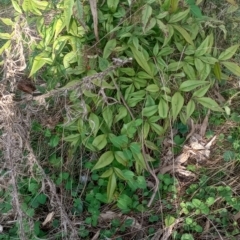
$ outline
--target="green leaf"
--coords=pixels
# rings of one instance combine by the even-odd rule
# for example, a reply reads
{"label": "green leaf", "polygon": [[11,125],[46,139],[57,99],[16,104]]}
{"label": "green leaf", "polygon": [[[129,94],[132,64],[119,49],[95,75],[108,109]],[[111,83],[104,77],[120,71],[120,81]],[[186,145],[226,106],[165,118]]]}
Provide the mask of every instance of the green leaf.
{"label": "green leaf", "polygon": [[188,9],[186,10],[182,12],[181,12],[171,15],[169,20],[168,23],[175,23],[181,21],[183,19],[189,14],[190,10],[191,9]]}
{"label": "green leaf", "polygon": [[91,129],[94,134],[94,136],[96,136],[99,129],[99,120],[98,116],[93,113],[90,113],[88,121],[89,123],[89,125]]}
{"label": "green leaf", "polygon": [[[167,31],[165,32],[164,33],[166,37],[164,39],[163,47],[166,46],[171,39],[174,33],[174,28],[170,25],[165,26],[167,27]],[[162,30],[160,26],[159,26],[161,30]]]}
{"label": "green leaf", "polygon": [[196,76],[194,68],[189,64],[187,63],[186,62],[183,66],[184,73],[191,79],[194,80],[192,79],[196,79]]}
{"label": "green leaf", "polygon": [[81,134],[71,134],[69,135],[65,137],[64,136],[64,141],[72,143],[70,144],[74,146],[80,141],[81,137]]}
{"label": "green leaf", "polygon": [[98,150],[102,150],[107,144],[107,139],[106,134],[103,134],[98,136],[93,140],[92,145],[98,149]]}
{"label": "green leaf", "polygon": [[230,62],[221,62],[221,64],[222,64],[230,71],[237,76],[240,77],[240,68],[236,63]]}
{"label": "green leaf", "polygon": [[54,147],[56,147],[58,145],[59,141],[60,140],[58,135],[55,135],[51,136],[49,144],[49,146]]}
{"label": "green leaf", "polygon": [[202,97],[200,98],[196,98],[196,101],[205,107],[214,111],[216,111],[223,112],[224,110],[218,105],[216,101],[210,98],[206,97]]}
{"label": "green leaf", "polygon": [[115,147],[120,148],[118,149],[126,147],[128,143],[128,139],[126,135],[116,136],[114,134],[110,134],[109,139]]}
{"label": "green leaf", "polygon": [[164,130],[163,127],[158,124],[154,123],[151,123],[150,125],[152,130],[158,134],[159,135],[163,135],[164,134]]}
{"label": "green leaf", "polygon": [[10,40],[11,39],[11,35],[8,33],[1,33],[0,31],[0,37],[1,39],[5,39]]}
{"label": "green leaf", "polygon": [[150,149],[153,150],[159,151],[160,148],[156,146],[153,142],[146,140],[145,141],[145,146]]}
{"label": "green leaf", "polygon": [[188,92],[196,88],[205,84],[210,83],[206,81],[190,80],[186,80],[188,81],[185,81],[180,85],[179,90],[181,91]]}
{"label": "green leaf", "polygon": [[10,18],[0,18],[3,23],[8,26],[12,26],[14,24]]}
{"label": "green leaf", "polygon": [[115,173],[119,178],[123,180],[127,180],[123,174],[122,170],[118,168],[114,167],[114,171]]}
{"label": "green leaf", "polygon": [[155,92],[153,93],[158,92],[159,92],[159,87],[155,84],[151,84],[147,86],[146,91],[151,92]]}
{"label": "green leaf", "polygon": [[168,227],[175,223],[175,219],[176,220],[173,216],[168,215],[165,219],[164,223],[165,221],[165,227]]}
{"label": "green leaf", "polygon": [[142,11],[142,17],[143,31],[145,31],[145,29],[149,20],[150,16],[151,18],[152,12],[152,8],[149,4],[145,4]]}
{"label": "green leaf", "polygon": [[215,57],[210,57],[200,56],[199,59],[208,64],[213,65],[217,62],[218,62],[218,59],[214,58]]}
{"label": "green leaf", "polygon": [[109,178],[107,188],[107,194],[108,202],[111,202],[113,197],[114,191],[115,193],[116,185],[116,175],[113,173]]}
{"label": "green leaf", "polygon": [[131,77],[135,76],[135,72],[133,68],[120,68],[119,70],[124,73]]}
{"label": "green leaf", "polygon": [[105,109],[104,107],[102,114],[104,119],[106,123],[109,128],[110,129],[112,125],[113,119],[113,114],[111,109],[108,105]]}
{"label": "green leaf", "polygon": [[208,51],[210,46],[209,47],[210,41],[210,35],[205,38],[205,39],[196,50],[195,52],[195,56],[197,57],[205,55]]}
{"label": "green leaf", "polygon": [[172,102],[172,115],[173,121],[175,121],[178,115],[182,108],[184,103],[184,99],[181,94],[182,93],[177,92],[173,95],[172,99],[171,104]]}
{"label": "green leaf", "polygon": [[143,128],[143,133],[144,139],[146,139],[149,133],[150,127],[150,126],[148,122],[145,122]]}
{"label": "green leaf", "polygon": [[12,5],[17,12],[21,14],[22,14],[22,11],[20,7],[17,2],[18,1],[12,0],[10,1],[12,1]]}
{"label": "green leaf", "polygon": [[128,160],[127,159],[122,151],[115,151],[114,154],[115,157],[118,162],[124,166],[127,166]]}
{"label": "green leaf", "polygon": [[140,143],[134,142],[132,142],[129,147],[130,147],[130,149],[133,154],[137,154],[141,153],[141,150]]}
{"label": "green leaf", "polygon": [[113,13],[116,12],[117,6],[118,8],[119,0],[107,0],[107,5],[108,7]]}
{"label": "green leaf", "polygon": [[148,63],[148,61],[145,57],[143,53],[139,51],[134,47],[132,47],[134,46],[130,47],[132,51],[134,57],[140,66],[151,76],[152,76],[152,72],[150,67]]}
{"label": "green leaf", "polygon": [[103,178],[107,178],[113,174],[113,168],[110,168],[108,169],[99,177]]}
{"label": "green leaf", "polygon": [[193,94],[194,97],[199,97],[200,98],[204,96],[208,91],[211,85],[212,84],[209,84],[195,91]]}
{"label": "green leaf", "polygon": [[172,27],[176,29],[188,43],[194,46],[194,44],[191,38],[191,37],[187,31],[183,28],[178,25],[174,25],[173,23]]}
{"label": "green leaf", "polygon": [[168,65],[167,68],[168,71],[177,71],[183,67],[184,66],[184,62],[178,61],[180,62],[173,62]]}
{"label": "green leaf", "polygon": [[47,196],[44,194],[39,194],[37,197],[37,201],[41,204],[45,204],[46,202]]}
{"label": "green leaf", "polygon": [[235,45],[230,47],[221,53],[219,57],[218,58],[219,61],[223,61],[231,59],[238,49],[240,45],[238,44]]}
{"label": "green leaf", "polygon": [[197,18],[202,18],[202,13],[200,8],[196,5],[190,5],[190,9],[192,14]]}
{"label": "green leaf", "polygon": [[169,109],[168,103],[162,98],[161,98],[158,106],[158,110],[159,116],[163,119],[167,118]]}
{"label": "green leaf", "polygon": [[193,100],[190,100],[187,105],[186,110],[186,119],[189,119],[193,112],[194,112],[195,108],[195,104]]}
{"label": "green leaf", "polygon": [[204,63],[198,58],[194,58],[194,63],[195,67],[199,73],[200,72],[203,71],[204,67],[205,67],[205,63]]}
{"label": "green leaf", "polygon": [[0,54],[1,56],[4,50],[5,52],[5,49],[8,49],[11,44],[11,40],[7,40],[9,41],[6,41],[4,45],[0,48]]}
{"label": "green leaf", "polygon": [[158,106],[156,105],[152,106],[151,106],[143,108],[142,113],[143,116],[150,117],[154,115],[157,111],[158,110]]}
{"label": "green leaf", "polygon": [[118,109],[118,113],[114,118],[114,123],[116,123],[120,120],[127,116],[128,112],[126,108],[124,106],[120,106]]}
{"label": "green leaf", "polygon": [[92,171],[98,169],[102,168],[111,164],[114,159],[114,156],[112,151],[108,151],[104,153],[103,153],[96,164],[93,168]]}
{"label": "green leaf", "polygon": [[68,32],[69,30],[70,22],[72,17],[74,2],[74,0],[64,0],[64,10],[65,22],[67,29]]}
{"label": "green leaf", "polygon": [[108,41],[104,49],[103,54],[103,58],[106,59],[108,58],[113,51],[116,46],[117,42],[116,43],[116,39],[112,39]]}
{"label": "green leaf", "polygon": [[106,70],[108,68],[109,64],[108,60],[104,58],[98,57],[99,69],[102,71]]}
{"label": "green leaf", "polygon": [[47,63],[52,63],[52,61],[49,57],[48,59],[48,53],[44,52],[42,53],[41,53],[35,57],[33,63],[30,74],[29,73],[29,77],[31,77],[33,75]]}
{"label": "green leaf", "polygon": [[214,68],[213,70],[214,74],[218,80],[221,80],[221,77],[222,75],[220,63],[216,62],[218,63],[215,63]]}

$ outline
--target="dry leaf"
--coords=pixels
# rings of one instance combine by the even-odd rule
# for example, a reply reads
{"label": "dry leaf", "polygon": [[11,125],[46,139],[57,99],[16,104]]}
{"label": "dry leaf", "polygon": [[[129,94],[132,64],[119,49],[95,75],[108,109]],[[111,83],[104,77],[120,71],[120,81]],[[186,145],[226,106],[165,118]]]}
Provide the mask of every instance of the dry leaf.
{"label": "dry leaf", "polygon": [[210,110],[208,110],[206,117],[205,117],[200,129],[200,134],[202,137],[205,136],[207,127],[208,125],[208,121],[210,113]]}
{"label": "dry leaf", "polygon": [[239,212],[233,216],[234,220],[237,221],[240,217],[240,212]]}
{"label": "dry leaf", "polygon": [[91,240],[97,240],[100,234],[100,230],[98,230],[96,234],[95,234]]}
{"label": "dry leaf", "polygon": [[42,226],[45,226],[48,222],[52,221],[53,215],[54,217],[54,212],[52,212],[48,214],[46,218],[42,224]]}
{"label": "dry leaf", "polygon": [[115,214],[117,213],[110,211],[105,212],[107,213],[102,213],[100,214],[100,218],[101,218],[106,221],[112,220],[112,219],[116,218],[121,217],[121,214]]}
{"label": "dry leaf", "polygon": [[188,159],[190,155],[191,154],[187,151],[188,152],[185,152],[180,155],[175,159],[175,163],[180,164],[181,164],[185,163]]}
{"label": "dry leaf", "polygon": [[213,144],[215,143],[216,137],[215,135],[205,146],[206,149],[210,149]]}
{"label": "dry leaf", "polygon": [[237,2],[234,0],[225,0],[232,5],[237,6]]}
{"label": "dry leaf", "polygon": [[90,4],[91,12],[93,17],[94,29],[94,33],[97,41],[99,41],[98,26],[98,20],[97,5],[97,0],[89,0]]}

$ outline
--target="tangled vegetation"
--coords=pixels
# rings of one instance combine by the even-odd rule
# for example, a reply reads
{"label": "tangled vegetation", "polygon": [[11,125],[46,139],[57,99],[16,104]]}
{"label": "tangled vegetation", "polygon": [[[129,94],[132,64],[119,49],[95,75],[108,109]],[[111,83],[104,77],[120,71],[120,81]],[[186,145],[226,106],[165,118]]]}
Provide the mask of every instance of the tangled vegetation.
{"label": "tangled vegetation", "polygon": [[[239,40],[231,42],[227,39],[231,17],[239,18],[238,5],[233,1],[213,4],[217,9],[223,5],[227,6],[225,22],[200,0],[142,0],[138,1],[122,0],[90,1],[78,0],[47,1],[31,0],[12,0],[10,4],[13,15],[3,16],[0,31],[3,74],[1,84],[1,127],[2,131],[1,162],[8,159],[0,170],[0,187],[0,210],[3,215],[0,219],[0,239],[182,239],[237,239],[240,233],[238,224],[240,207],[239,186],[234,186],[239,176],[234,176],[234,168],[238,169],[239,153],[238,126],[228,132],[219,129],[221,124],[230,121],[236,125],[239,121],[239,112],[232,106],[239,93],[237,88],[225,91],[222,96],[219,91],[232,78],[240,77],[240,70],[238,54]],[[32,79],[41,95],[24,98],[15,86],[19,79]],[[217,145],[230,147],[223,154],[223,159],[210,161],[210,150],[217,138]],[[209,122],[210,127],[215,126],[215,132],[205,130]],[[211,156],[222,155],[214,148]],[[200,133],[196,135],[197,123],[201,125]],[[193,144],[193,136],[199,145]],[[220,160],[226,164],[223,169]],[[229,180],[232,173],[235,179]]]}

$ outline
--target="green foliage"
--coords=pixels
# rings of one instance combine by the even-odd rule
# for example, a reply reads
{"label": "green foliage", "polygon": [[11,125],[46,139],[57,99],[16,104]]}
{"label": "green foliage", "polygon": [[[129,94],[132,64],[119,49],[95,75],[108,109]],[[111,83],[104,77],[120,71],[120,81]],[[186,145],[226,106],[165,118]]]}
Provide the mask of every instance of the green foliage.
{"label": "green foliage", "polygon": [[[41,77],[47,84],[45,91],[56,88],[57,82],[67,92],[69,112],[63,123],[53,130],[43,129],[39,123],[33,122],[32,131],[43,135],[50,150],[46,172],[58,187],[68,192],[73,199],[70,212],[79,217],[85,210],[88,214],[84,220],[86,225],[96,227],[99,219],[101,205],[114,202],[123,213],[134,212],[146,211],[150,190],[146,182],[148,165],[159,165],[160,144],[159,138],[164,136],[172,122],[182,121],[178,127],[181,133],[174,137],[174,153],[178,154],[185,140],[186,123],[196,110],[209,109],[219,114],[224,113],[224,109],[208,94],[215,84],[221,82],[226,70],[240,77],[240,67],[231,60],[239,48],[239,43],[221,51],[215,45],[217,28],[226,34],[225,25],[219,25],[215,19],[206,19],[196,1],[187,1],[180,4],[180,1],[121,1],[108,0],[98,5],[98,33],[101,40],[96,43],[90,9],[85,1],[64,0],[57,4],[47,1],[30,0],[22,2],[11,0],[17,16],[13,19],[1,19],[4,24],[12,28],[12,33],[1,32],[0,36],[5,42],[0,49],[0,53],[15,48],[11,39],[23,12],[26,16],[26,22],[36,22],[36,31],[41,39],[28,46],[31,51],[28,64],[29,77]],[[229,217],[223,212],[212,213],[211,208],[215,201],[214,192],[231,206],[234,210],[239,211],[239,199],[235,197],[227,186],[217,186],[210,191],[210,186],[192,184],[186,191],[192,198],[181,200],[181,213],[185,215],[183,226],[184,233],[176,239],[193,239],[192,233],[200,233],[204,231],[195,218],[205,215],[222,224]],[[22,178],[19,183],[19,190],[24,196],[21,208],[26,215],[31,218],[49,201],[48,196],[41,192],[41,180],[33,178],[28,179]],[[168,174],[160,175],[159,191],[162,196],[171,198],[163,201],[167,208],[171,209],[176,198],[176,180]],[[67,169],[62,169],[66,160],[79,158],[79,148],[83,151],[80,164],[84,171],[89,169],[92,176],[81,182],[77,172],[72,173]],[[127,219],[124,223],[112,222],[113,229],[101,231],[101,237],[110,238],[114,236],[116,228],[123,232],[133,224],[132,219]],[[105,78],[95,74],[108,70],[112,65],[112,58],[126,59],[133,58],[132,63],[108,72]],[[170,214],[163,217],[165,226],[169,227],[176,222],[177,216]],[[83,238],[89,238],[89,230],[82,225],[78,235]],[[45,235],[40,228],[40,223],[36,221],[34,225],[35,236]],[[57,149],[61,143],[66,143],[68,150],[62,155],[58,154]],[[45,23],[45,14],[55,9],[56,13],[49,23]],[[11,205],[1,203],[0,208],[6,212],[11,211]],[[83,76],[97,76],[89,82],[82,81]],[[149,218],[149,222],[156,222],[160,216],[154,215]],[[227,162],[231,159],[229,152],[225,152],[224,157]],[[79,189],[87,192],[79,198]],[[239,150],[238,142],[234,141],[234,149]],[[130,5],[132,16],[127,15]],[[58,227],[58,222],[53,222],[53,226]],[[8,199],[8,194],[0,192]],[[155,202],[161,197],[156,195]],[[149,228],[149,233],[154,231]]]}

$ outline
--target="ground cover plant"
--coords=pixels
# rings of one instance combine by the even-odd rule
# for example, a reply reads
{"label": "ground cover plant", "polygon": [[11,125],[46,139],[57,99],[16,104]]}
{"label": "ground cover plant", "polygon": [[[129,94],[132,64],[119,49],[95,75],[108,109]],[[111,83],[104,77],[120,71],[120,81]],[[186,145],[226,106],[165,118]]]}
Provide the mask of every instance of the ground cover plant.
{"label": "ground cover plant", "polygon": [[[237,177],[234,173],[238,168],[239,149],[238,128],[234,124],[234,131],[218,134],[204,130],[208,124],[216,127],[217,123],[238,123],[238,109],[231,110],[239,92],[235,89],[220,93],[219,89],[231,78],[240,76],[238,57],[239,40],[229,43],[227,39],[228,26],[208,8],[204,11],[204,1],[154,0],[128,1],[92,1],[68,0],[51,2],[34,0],[20,2],[12,0],[14,16],[1,17],[3,29],[7,32],[0,32],[2,61],[1,109],[2,139],[1,154],[4,161],[1,170],[0,210],[2,214],[0,239],[146,239],[217,239],[225,237],[230,239],[239,236],[238,216],[240,201],[238,194]],[[209,161],[209,154],[203,157],[201,150],[210,151],[214,138],[218,144],[229,147],[223,153],[224,169],[220,164],[213,167],[214,161]],[[17,82],[32,79],[41,95],[27,97],[16,89]],[[227,7],[228,25],[232,18],[238,16],[237,3],[228,0]],[[193,148],[193,136],[198,144],[202,148]],[[201,125],[201,132],[196,136],[197,123]],[[220,156],[220,152],[214,151],[213,156]],[[11,221],[17,213],[17,221]],[[208,110],[215,114],[209,116]],[[232,181],[231,174],[236,177]],[[218,40],[224,39],[224,44]]]}

